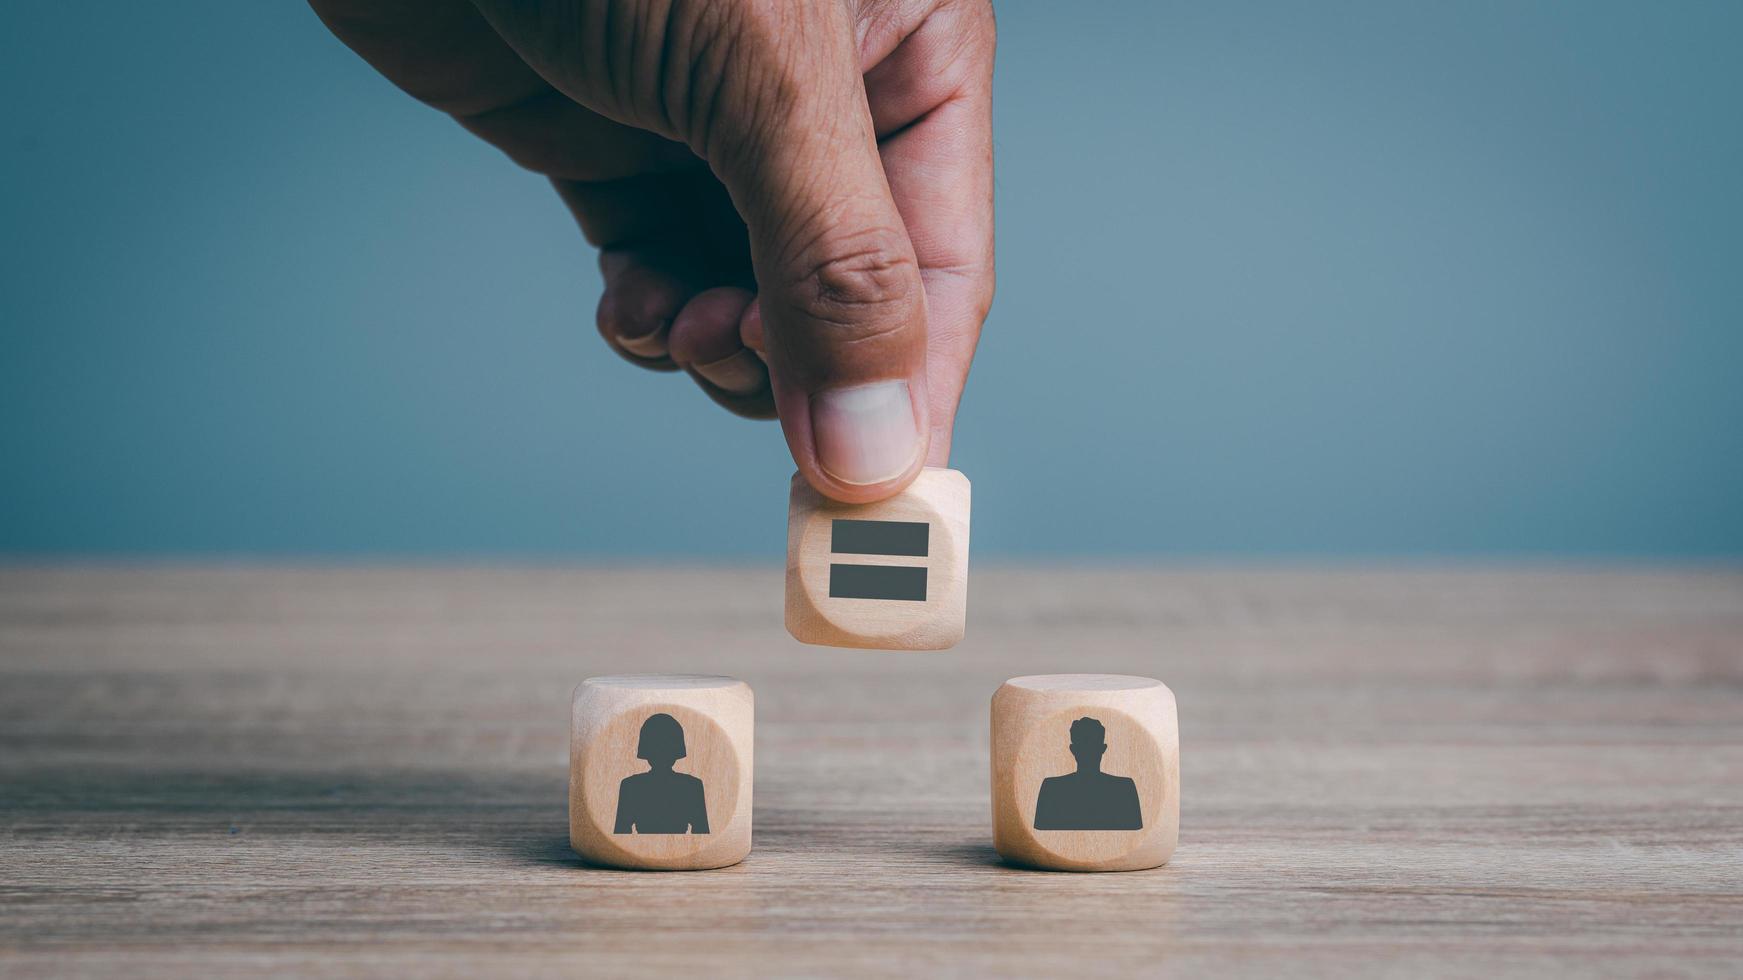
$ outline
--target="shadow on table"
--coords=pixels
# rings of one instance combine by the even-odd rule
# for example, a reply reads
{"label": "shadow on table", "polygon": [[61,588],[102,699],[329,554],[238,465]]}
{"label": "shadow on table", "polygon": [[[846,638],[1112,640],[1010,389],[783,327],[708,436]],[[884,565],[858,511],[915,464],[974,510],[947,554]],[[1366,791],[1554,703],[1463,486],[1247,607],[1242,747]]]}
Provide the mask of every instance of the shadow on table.
{"label": "shadow on table", "polygon": [[[411,842],[526,867],[607,870],[584,862],[568,845],[565,775],[546,771],[368,770],[250,772],[80,767],[7,773],[0,780],[0,823],[25,815],[64,826],[84,826],[107,833],[117,822],[166,837],[195,837],[203,835],[340,838],[366,845],[398,846]],[[956,813],[852,812],[775,805],[757,807],[752,860],[825,856],[872,865],[894,863],[978,869],[1010,868]]]}
{"label": "shadow on table", "polygon": [[980,868],[988,867],[999,868],[1009,867],[997,853],[989,843],[964,843],[949,844],[927,844],[920,846],[916,850],[943,863]]}
{"label": "shadow on table", "polygon": [[[567,834],[551,834],[511,840],[480,841],[492,850],[520,864],[536,867],[561,867],[606,870],[582,860],[572,849]],[[901,849],[907,857],[966,868],[1014,868],[1001,859],[989,844],[915,841],[911,847]],[[837,835],[831,832],[807,833],[802,830],[756,834],[751,855],[767,858],[791,854],[844,854]]]}
{"label": "shadow on table", "polygon": [[492,848],[503,856],[520,864],[536,867],[555,867],[592,870],[597,867],[587,864],[575,853],[566,834],[540,834],[526,839],[497,841]]}

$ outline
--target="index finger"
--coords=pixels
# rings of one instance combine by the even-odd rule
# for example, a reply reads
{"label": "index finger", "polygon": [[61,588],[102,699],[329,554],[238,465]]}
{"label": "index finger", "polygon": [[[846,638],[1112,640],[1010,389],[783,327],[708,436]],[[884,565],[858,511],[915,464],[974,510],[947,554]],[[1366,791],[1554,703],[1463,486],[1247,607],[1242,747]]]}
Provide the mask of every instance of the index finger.
{"label": "index finger", "polygon": [[892,195],[904,221],[920,267],[928,308],[928,390],[932,429],[928,465],[947,466],[955,414],[994,290],[991,83],[995,38],[990,5],[976,1],[941,4],[865,76],[868,98],[881,136],[880,151]]}

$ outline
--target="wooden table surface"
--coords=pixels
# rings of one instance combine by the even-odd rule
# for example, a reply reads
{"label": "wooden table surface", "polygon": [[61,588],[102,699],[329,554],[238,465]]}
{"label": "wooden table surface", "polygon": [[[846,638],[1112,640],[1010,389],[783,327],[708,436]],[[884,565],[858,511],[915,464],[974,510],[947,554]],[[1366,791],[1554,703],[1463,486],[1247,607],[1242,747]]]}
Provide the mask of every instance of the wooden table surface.
{"label": "wooden table surface", "polygon": [[[390,973],[398,976],[938,974],[1276,976],[1732,975],[1743,973],[1743,572],[1733,570],[975,570],[968,641],[948,654],[894,654],[801,647],[782,632],[780,569],[443,570],[13,568],[0,572],[0,975],[115,972],[143,976]],[[1166,869],[1108,876],[1036,873],[1001,866],[989,845],[988,698],[1007,675],[1071,671],[1144,673],[1165,679],[1179,699],[1183,753],[1181,847]],[[570,689],[586,675],[634,671],[731,673],[757,690],[755,850],[743,865],[714,873],[624,873],[581,866],[565,841],[566,715]]]}

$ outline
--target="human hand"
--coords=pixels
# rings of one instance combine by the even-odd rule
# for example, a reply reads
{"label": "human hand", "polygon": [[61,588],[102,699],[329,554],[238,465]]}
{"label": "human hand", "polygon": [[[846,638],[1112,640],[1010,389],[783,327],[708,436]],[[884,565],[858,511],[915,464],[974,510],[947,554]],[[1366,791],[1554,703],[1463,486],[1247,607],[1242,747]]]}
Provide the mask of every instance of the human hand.
{"label": "human hand", "polygon": [[523,165],[548,176],[599,253],[605,284],[597,324],[606,341],[627,360],[655,370],[685,370],[715,401],[744,416],[778,416],[799,471],[823,494],[848,503],[882,499],[905,487],[924,465],[947,466],[954,416],[993,289],[990,105],[995,26],[989,0],[310,0],[338,37],[409,94],[445,112]]}

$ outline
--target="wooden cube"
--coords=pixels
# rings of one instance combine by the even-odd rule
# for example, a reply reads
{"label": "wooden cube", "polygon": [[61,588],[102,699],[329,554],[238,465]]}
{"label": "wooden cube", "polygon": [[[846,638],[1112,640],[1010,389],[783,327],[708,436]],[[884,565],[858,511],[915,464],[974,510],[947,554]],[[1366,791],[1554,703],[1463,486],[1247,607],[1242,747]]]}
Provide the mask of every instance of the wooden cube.
{"label": "wooden cube", "polygon": [[992,802],[995,848],[1006,860],[1040,869],[1082,871],[1124,871],[1154,868],[1167,862],[1177,845],[1179,813],[1178,727],[1175,699],[1170,689],[1155,679],[1122,675],[1068,674],[1015,677],[1001,686],[992,699]]}
{"label": "wooden cube", "polygon": [[576,688],[572,699],[569,794],[570,839],[573,850],[590,863],[629,869],[695,870],[725,867],[742,861],[751,849],[754,700],[749,685],[730,677],[691,675],[627,675],[589,678]]}
{"label": "wooden cube", "polygon": [[970,511],[970,482],[959,471],[929,467],[901,494],[873,504],[845,505],[822,497],[799,474],[793,477],[790,493],[786,590],[786,627],[793,637],[805,643],[847,647],[910,650],[946,649],[959,642],[965,631]]}

